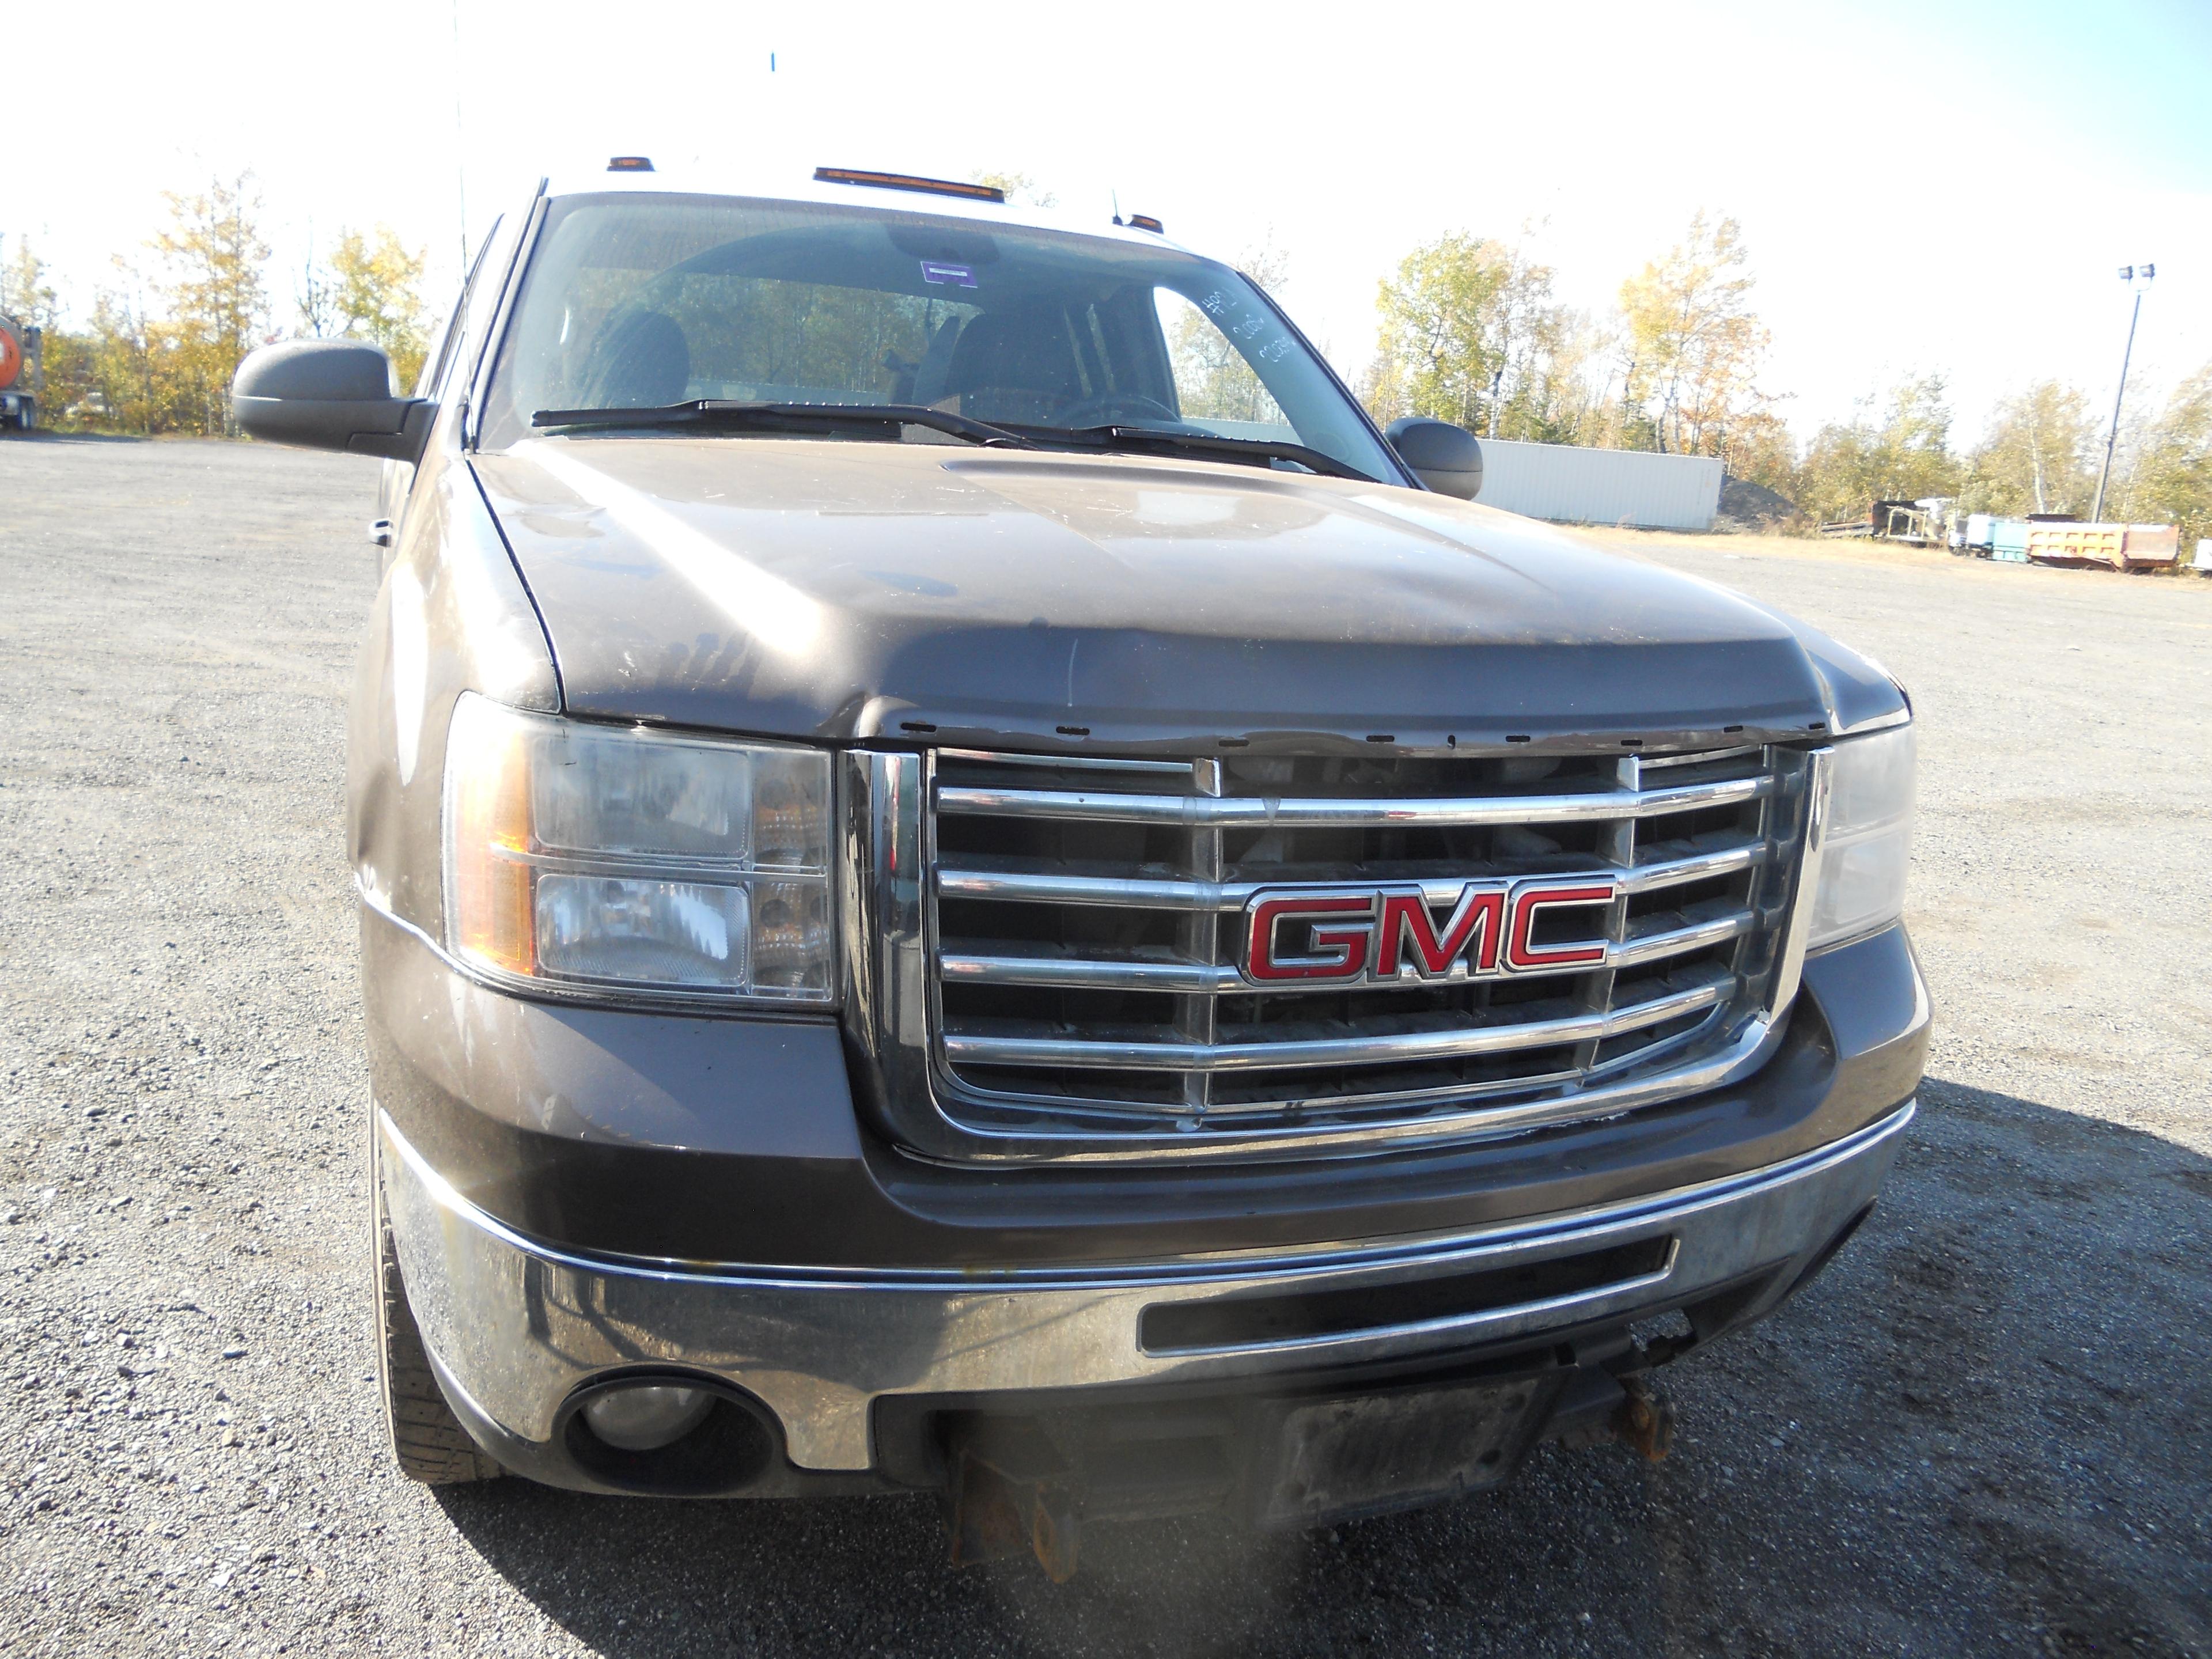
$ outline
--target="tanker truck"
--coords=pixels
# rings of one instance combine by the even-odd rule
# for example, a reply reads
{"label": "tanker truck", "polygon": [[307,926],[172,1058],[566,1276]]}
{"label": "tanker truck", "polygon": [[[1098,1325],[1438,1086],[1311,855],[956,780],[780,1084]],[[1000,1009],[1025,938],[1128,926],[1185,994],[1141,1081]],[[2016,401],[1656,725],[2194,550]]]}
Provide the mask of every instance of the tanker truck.
{"label": "tanker truck", "polygon": [[41,330],[9,316],[0,315],[0,429],[32,430],[36,425],[41,374]]}

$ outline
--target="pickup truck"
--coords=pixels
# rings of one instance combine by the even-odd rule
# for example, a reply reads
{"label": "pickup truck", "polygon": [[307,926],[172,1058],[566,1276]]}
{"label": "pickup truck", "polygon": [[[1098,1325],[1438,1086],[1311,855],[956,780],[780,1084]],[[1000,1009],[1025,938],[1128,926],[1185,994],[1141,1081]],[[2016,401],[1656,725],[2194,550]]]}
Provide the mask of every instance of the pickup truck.
{"label": "pickup truck", "polygon": [[941,1493],[956,1563],[1026,1550],[1064,1576],[1091,1522],[1197,1511],[1261,1528],[1309,1527],[1494,1488],[1547,1440],[1664,1455],[1673,1416],[1656,1374],[1800,1291],[1865,1218],[1916,1107],[1930,1004],[1900,920],[1915,781],[1911,705],[1887,672],[1818,632],[1732,593],[1480,504],[1477,441],[1436,421],[1378,428],[1265,291],[1143,219],[1089,225],[1010,207],[990,188],[830,168],[766,192],[676,181],[629,160],[537,196],[493,233],[410,396],[371,345],[301,340],[254,353],[233,387],[248,434],[383,458],[382,573],[349,705],[349,817],[374,1104],[369,1134],[384,1390],[398,1466],[428,1482],[514,1474],[585,1492],[697,1496]]}

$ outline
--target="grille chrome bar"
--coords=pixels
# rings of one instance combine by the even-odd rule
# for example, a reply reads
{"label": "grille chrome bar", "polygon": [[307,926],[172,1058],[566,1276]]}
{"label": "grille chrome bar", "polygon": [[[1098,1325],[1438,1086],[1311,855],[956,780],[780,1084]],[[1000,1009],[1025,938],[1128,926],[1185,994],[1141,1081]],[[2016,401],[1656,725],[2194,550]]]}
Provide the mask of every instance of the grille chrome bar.
{"label": "grille chrome bar", "polygon": [[1751,932],[1756,922],[1755,913],[1747,909],[1677,928],[1645,933],[1608,944],[1606,966],[1615,970],[1632,968],[1724,943]]}
{"label": "grille chrome bar", "polygon": [[948,951],[940,957],[940,969],[947,982],[1078,988],[1182,994],[1219,994],[1235,991],[1243,981],[1234,967],[1183,961],[1084,957],[1017,955],[974,955]]}
{"label": "grille chrome bar", "polygon": [[1173,878],[1128,878],[1048,871],[972,868],[939,868],[937,884],[939,896],[1191,911],[1238,910],[1261,883],[1218,884]]}
{"label": "grille chrome bar", "polygon": [[[1169,910],[1237,912],[1263,887],[1282,884],[1282,878],[1208,883],[1171,878],[1121,877],[1068,870],[997,868],[972,866],[939,869],[937,888],[939,896]],[[1633,896],[1753,870],[1766,860],[1769,848],[1755,840],[1707,853],[1647,864],[1618,873],[1623,891]],[[1456,895],[1464,877],[1427,883],[1439,902]]]}
{"label": "grille chrome bar", "polygon": [[[948,982],[1073,988],[1182,994],[1266,994],[1276,988],[1254,986],[1233,966],[1154,957],[1091,955],[976,954],[948,950],[939,957],[941,971]],[[1756,918],[1748,909],[1679,928],[1654,932],[1608,944],[1607,965],[1617,969],[1640,966],[1722,943],[1750,931]],[[1585,971],[1580,968],[1560,969],[1561,974]]]}
{"label": "grille chrome bar", "polygon": [[1413,1061],[1493,1054],[1613,1037],[1712,1007],[1722,1000],[1725,987],[1712,981],[1616,1011],[1474,1027],[1349,1037],[1206,1044],[1102,1041],[1051,1037],[950,1035],[945,1039],[948,1055],[957,1062],[980,1065],[1068,1066],[1095,1069],[1229,1073]]}
{"label": "grille chrome bar", "polygon": [[1623,891],[1632,896],[1656,890],[1749,871],[1766,861],[1769,849],[1765,842],[1752,842],[1711,852],[1644,864],[1620,873],[1618,878]]}
{"label": "grille chrome bar", "polygon": [[1763,775],[1645,791],[1615,790],[1587,793],[1464,798],[1352,799],[1147,795],[1050,790],[1010,790],[947,786],[938,791],[938,810],[946,815],[1224,828],[1414,827],[1556,824],[1632,819],[1750,802],[1771,793],[1772,779]]}

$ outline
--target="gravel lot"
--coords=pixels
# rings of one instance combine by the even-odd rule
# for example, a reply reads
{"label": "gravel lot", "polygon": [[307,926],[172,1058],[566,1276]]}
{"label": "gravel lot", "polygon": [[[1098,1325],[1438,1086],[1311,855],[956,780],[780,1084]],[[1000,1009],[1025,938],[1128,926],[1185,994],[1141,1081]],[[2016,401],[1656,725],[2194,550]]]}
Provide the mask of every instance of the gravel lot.
{"label": "gravel lot", "polygon": [[1682,1432],[1667,1464],[1548,1449],[1504,1495],[1317,1535],[1255,1540],[1195,1523],[1094,1531],[1080,1578],[1056,1589],[1028,1564],[952,1577],[926,1500],[700,1505],[581,1498],[511,1480],[439,1496],[398,1479],[378,1448],[362,1209],[364,1114],[351,899],[339,836],[342,697],[373,584],[368,463],[216,443],[0,443],[0,1654],[476,1652],[506,1654],[2212,1653],[2212,1003],[2202,959],[2212,927],[2212,787],[2203,716],[2212,702],[2212,586],[1747,540],[1638,538],[1639,552],[1787,605],[1881,657],[1915,690],[1923,727],[1923,809],[1912,917],[1942,1022],[1921,1118],[1881,1210],[1827,1276],[1778,1320],[1676,1370]]}

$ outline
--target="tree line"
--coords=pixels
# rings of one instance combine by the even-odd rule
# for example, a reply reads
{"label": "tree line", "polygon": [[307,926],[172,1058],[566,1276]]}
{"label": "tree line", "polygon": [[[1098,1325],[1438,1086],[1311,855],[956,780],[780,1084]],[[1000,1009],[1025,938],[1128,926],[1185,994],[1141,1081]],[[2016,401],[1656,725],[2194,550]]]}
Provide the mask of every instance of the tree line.
{"label": "tree line", "polygon": [[[1377,349],[1357,390],[1379,422],[1413,414],[1445,418],[1498,438],[1717,457],[1729,475],[1773,493],[1762,516],[1780,529],[1861,517],[1875,499],[1954,498],[1962,512],[2088,514],[2103,459],[2103,428],[2084,391],[2050,379],[2028,385],[2000,404],[1978,443],[1959,444],[1942,377],[1911,374],[1799,443],[1760,378],[1772,338],[1753,305],[1756,280],[1738,222],[1700,211],[1676,245],[1625,277],[1606,313],[1579,312],[1557,299],[1557,273],[1518,242],[1454,231],[1416,247],[1377,285]],[[119,256],[82,317],[64,310],[32,244],[21,236],[0,266],[0,309],[44,329],[47,420],[142,434],[225,432],[228,380],[247,349],[283,335],[354,336],[385,348],[401,388],[414,384],[432,320],[421,290],[426,260],[386,227],[341,230],[322,258],[310,258],[283,296],[272,292],[259,193],[248,173],[166,198],[169,222],[133,256]],[[2160,404],[2141,399],[2124,418],[2106,496],[2106,517],[2181,525],[2185,543],[2212,533],[2212,364],[2206,364]],[[1286,284],[1289,260],[1270,245],[1248,253],[1242,268],[1273,292]],[[1239,393],[1242,364],[1206,363],[1204,396],[1228,406]],[[1051,200],[1021,175],[981,175],[1040,204]],[[1178,356],[1203,356],[1200,344],[1177,340]]]}
{"label": "tree line", "polygon": [[[1771,336],[1756,313],[1748,252],[1735,220],[1698,213],[1679,243],[1622,281],[1613,309],[1601,317],[1572,310],[1554,298],[1555,270],[1529,257],[1524,245],[1455,232],[1415,248],[1378,287],[1378,349],[1359,390],[1378,419],[1415,414],[1448,419],[1500,438],[1704,455],[1723,459],[1729,475],[1773,491],[1778,528],[1861,519],[1876,499],[1952,498],[1961,512],[2090,514],[2104,455],[2106,427],[2082,390],[2051,379],[2033,382],[2000,403],[1978,443],[1960,445],[1942,376],[1914,374],[1863,400],[1849,420],[1826,422],[1800,446],[1759,378]],[[2212,533],[2212,363],[2207,363],[2158,404],[2143,398],[2124,414],[2105,502],[2106,519],[2180,524],[2185,543]]]}
{"label": "tree line", "polygon": [[141,434],[222,435],[228,430],[228,390],[238,363],[248,351],[268,340],[295,336],[361,337],[386,349],[401,387],[412,386],[427,348],[430,319],[421,290],[426,255],[408,248],[389,228],[340,230],[325,258],[310,258],[284,299],[271,293],[269,247],[259,229],[263,204],[250,173],[190,192],[166,192],[168,222],[137,253],[114,257],[111,280],[95,289],[88,313],[65,311],[33,243],[21,235],[0,265],[0,310],[44,331],[44,423]]}

